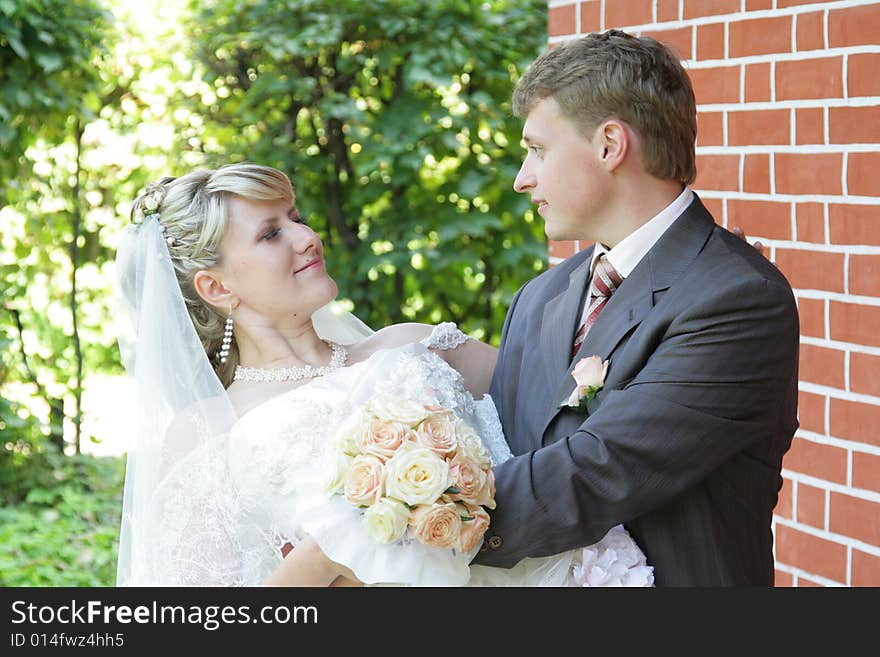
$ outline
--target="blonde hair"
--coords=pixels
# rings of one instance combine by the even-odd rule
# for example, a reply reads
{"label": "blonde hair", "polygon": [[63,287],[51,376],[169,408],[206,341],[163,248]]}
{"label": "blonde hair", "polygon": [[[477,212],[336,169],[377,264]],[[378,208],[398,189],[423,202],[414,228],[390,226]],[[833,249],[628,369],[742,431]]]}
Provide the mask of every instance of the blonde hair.
{"label": "blonde hair", "polygon": [[625,121],[639,134],[644,145],[643,154],[645,170],[656,177],[690,184],[696,177],[695,144],[697,129],[695,98],[690,80],[678,57],[667,47],[650,37],[636,37],[619,30],[609,30],[566,42],[540,56],[524,73],[513,93],[513,112],[520,117],[526,117],[536,104],[547,97],[554,97],[564,114],[576,124],[583,135],[589,137],[605,119],[616,118]]}
{"label": "blonde hair", "polygon": [[[194,288],[195,272],[217,266],[221,261],[219,246],[229,227],[229,199],[233,197],[262,201],[283,200],[293,204],[295,196],[290,180],[283,172],[270,167],[251,164],[234,164],[211,170],[197,170],[178,178],[166,177],[150,184],[132,204],[132,220],[156,212],[167,242],[172,264],[191,320],[216,373],[225,387],[230,384],[239,358],[238,347],[233,340],[226,362],[221,363],[217,354],[221,347],[227,315],[205,302]],[[149,209],[150,199],[160,200],[157,209]]]}

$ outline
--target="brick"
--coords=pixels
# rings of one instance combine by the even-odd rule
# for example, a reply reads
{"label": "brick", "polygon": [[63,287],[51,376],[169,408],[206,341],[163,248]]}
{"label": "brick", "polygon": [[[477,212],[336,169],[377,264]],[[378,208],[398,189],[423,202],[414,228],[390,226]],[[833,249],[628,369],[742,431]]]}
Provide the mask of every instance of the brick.
{"label": "brick", "polygon": [[810,535],[791,527],[776,525],[776,556],[778,561],[841,583],[846,581],[847,555],[845,546],[828,540]]}
{"label": "brick", "polygon": [[759,102],[770,101],[771,97],[770,78],[770,63],[758,63],[745,65],[745,77],[744,102]]}
{"label": "brick", "polygon": [[597,32],[601,30],[601,0],[592,0],[580,3],[580,30],[583,35],[591,32]]}
{"label": "brick", "polygon": [[774,53],[786,53],[791,51],[791,33],[792,21],[790,16],[781,16],[748,20],[730,23],[729,28],[729,56],[738,57],[769,54]]}
{"label": "brick", "polygon": [[779,61],[776,65],[776,100],[843,98],[843,56],[827,58],[814,58],[801,60]]}
{"label": "brick", "polygon": [[776,185],[776,193],[785,194],[842,194],[841,176],[843,156],[839,153],[776,153],[774,162]]}
{"label": "brick", "polygon": [[832,244],[880,245],[880,205],[863,205],[829,204],[829,224],[830,240]]}
{"label": "brick", "polygon": [[880,557],[869,554],[853,548],[852,555],[852,568],[850,585],[853,587],[880,587]]}
{"label": "brick", "polygon": [[807,524],[820,529],[825,529],[825,499],[826,495],[824,490],[799,482],[797,492],[797,516],[796,520],[800,523]]}
{"label": "brick", "polygon": [[793,288],[800,290],[823,290],[844,293],[844,269],[845,255],[841,253],[830,253],[818,251],[799,250],[778,248],[776,252],[776,265],[783,272]]}
{"label": "brick", "polygon": [[[798,410],[799,428],[810,432],[821,434],[825,434],[825,408],[826,404],[824,396],[802,391],[798,391]],[[785,455],[785,459],[801,457],[791,457],[791,450]]]}
{"label": "brick", "polygon": [[785,109],[777,110],[759,110],[732,112],[728,113],[728,135],[729,145],[737,146],[750,145],[786,145],[790,143],[790,110]]}
{"label": "brick", "polygon": [[568,258],[576,253],[576,245],[574,241],[548,241],[548,253],[549,257]]}
{"label": "brick", "polygon": [[744,158],[742,191],[750,193],[770,193],[770,155],[765,153],[759,153],[755,154],[745,154]]}
{"label": "brick", "polygon": [[798,575],[798,588],[802,588],[813,587],[823,588],[825,584],[822,584],[814,580],[808,578],[803,575]]}
{"label": "brick", "polygon": [[723,112],[698,112],[697,117],[697,146],[707,146],[711,145],[716,146],[724,145],[723,136]]}
{"label": "brick", "polygon": [[649,24],[653,23],[652,0],[605,0],[605,25],[606,29]]}
{"label": "brick", "polygon": [[718,67],[695,69],[689,69],[688,74],[691,80],[697,104],[737,103],[740,98],[740,66],[727,66],[725,67]]}
{"label": "brick", "polygon": [[799,298],[797,300],[801,335],[812,337],[825,338],[825,315],[824,308],[825,304],[824,300],[819,299]]}
{"label": "brick", "polygon": [[876,106],[866,106],[862,107],[833,107],[829,109],[829,136],[831,143],[837,144],[850,143],[880,143],[880,109]]}
{"label": "brick", "polygon": [[724,23],[715,23],[711,24],[697,26],[697,48],[696,57],[698,60],[719,59],[723,59],[725,54],[725,34]]}
{"label": "brick", "polygon": [[679,59],[692,59],[692,34],[693,28],[689,26],[684,28],[665,30],[651,30],[642,32],[642,36],[649,36],[668,46],[678,55]]}
{"label": "brick", "polygon": [[850,389],[855,393],[871,395],[880,397],[880,356],[873,355],[855,352],[851,352],[850,357]]}
{"label": "brick", "polygon": [[577,6],[573,4],[556,7],[551,7],[548,11],[547,24],[548,36],[554,36],[567,35],[576,33],[576,14]]}
{"label": "brick", "polygon": [[683,15],[684,19],[689,19],[704,16],[737,13],[741,10],[740,0],[684,0],[683,7]]}
{"label": "brick", "polygon": [[825,144],[825,125],[824,112],[822,108],[797,108],[795,111],[796,139],[796,144]]}
{"label": "brick", "polygon": [[833,10],[829,13],[828,24],[829,47],[834,48],[861,45],[877,45],[877,36],[880,32],[880,5],[875,3],[869,5]]}
{"label": "brick", "polygon": [[697,177],[693,185],[696,190],[728,191],[738,191],[739,185],[739,155],[696,155]]}
{"label": "brick", "polygon": [[869,501],[840,493],[832,492],[830,502],[830,518],[829,527],[831,532],[845,535],[873,545],[880,545],[880,503]]}
{"label": "brick", "polygon": [[[876,445],[880,445],[880,406],[866,403],[832,398],[830,402],[829,414],[831,435],[839,438]],[[834,336],[833,315],[833,302],[832,305],[832,337]],[[876,333],[876,324],[874,328]]]}
{"label": "brick", "polygon": [[741,227],[751,238],[762,238],[780,240],[791,240],[791,212],[789,203],[770,201],[758,201],[735,199],[728,199],[728,225]]}
{"label": "brick", "polygon": [[847,66],[847,91],[850,98],[862,96],[880,96],[880,53],[864,53],[849,55]]}
{"label": "brick", "polygon": [[839,447],[813,442],[797,436],[793,440],[790,450],[785,454],[783,461],[783,467],[788,470],[827,481],[846,485],[847,473],[847,451]]}
{"label": "brick", "polygon": [[679,20],[680,16],[679,11],[679,0],[658,0],[657,9],[657,16],[658,22],[665,22]]}
{"label": "brick", "polygon": [[[777,0],[777,8],[783,8],[800,5],[807,4],[816,4],[818,0]],[[826,4],[829,2],[833,2],[835,0],[825,0]]]}
{"label": "brick", "polygon": [[841,389],[845,389],[845,353],[840,350],[821,347],[809,344],[801,343],[800,348],[799,373],[800,380]]}
{"label": "brick", "polygon": [[819,50],[825,49],[824,40],[824,12],[820,11],[818,12],[796,15],[796,50],[800,52]]}
{"label": "brick", "polygon": [[863,489],[875,492],[880,492],[880,456],[853,451],[852,480],[852,487],[858,489]]}
{"label": "brick", "polygon": [[849,294],[880,297],[880,255],[865,255],[851,254],[849,264]]}
{"label": "brick", "polygon": [[784,572],[777,569],[774,574],[774,587],[793,587],[793,576],[789,573]]}
{"label": "brick", "polygon": [[785,519],[793,520],[793,483],[791,479],[783,478],[783,483],[778,495],[778,500],[773,512],[776,515]]}
{"label": "brick", "polygon": [[821,244],[825,243],[825,233],[824,210],[823,204],[819,203],[797,203],[795,207],[797,234],[797,241]]}
{"label": "brick", "polygon": [[858,152],[848,154],[847,167],[847,191],[851,195],[880,197],[880,152]]}
{"label": "brick", "polygon": [[764,10],[773,8],[773,0],[746,0],[746,11],[753,11]]}

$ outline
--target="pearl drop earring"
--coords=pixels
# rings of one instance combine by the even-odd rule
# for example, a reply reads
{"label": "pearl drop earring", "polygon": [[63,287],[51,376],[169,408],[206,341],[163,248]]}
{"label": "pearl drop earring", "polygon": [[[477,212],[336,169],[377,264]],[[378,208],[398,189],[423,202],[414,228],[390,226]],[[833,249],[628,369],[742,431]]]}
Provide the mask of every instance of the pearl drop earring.
{"label": "pearl drop earring", "polygon": [[232,307],[230,303],[229,312],[225,324],[225,330],[221,348],[219,352],[220,360],[222,364],[226,363],[230,348],[232,339],[233,328]]}

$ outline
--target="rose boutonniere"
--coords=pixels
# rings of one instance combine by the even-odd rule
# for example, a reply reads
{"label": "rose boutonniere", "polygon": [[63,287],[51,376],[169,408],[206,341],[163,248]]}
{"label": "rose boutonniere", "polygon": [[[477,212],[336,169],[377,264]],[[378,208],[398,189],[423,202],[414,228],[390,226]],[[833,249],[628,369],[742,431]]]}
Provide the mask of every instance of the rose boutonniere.
{"label": "rose boutonniere", "polygon": [[588,402],[602,389],[609,364],[609,360],[602,361],[598,354],[582,359],[577,363],[572,372],[576,385],[569,398],[560,406],[567,406],[574,409],[584,411]]}

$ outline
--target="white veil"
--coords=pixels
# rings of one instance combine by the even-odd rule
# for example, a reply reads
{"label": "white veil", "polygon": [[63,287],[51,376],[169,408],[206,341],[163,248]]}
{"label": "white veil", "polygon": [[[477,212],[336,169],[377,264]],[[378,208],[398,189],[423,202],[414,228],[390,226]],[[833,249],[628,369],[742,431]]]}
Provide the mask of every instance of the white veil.
{"label": "white veil", "polygon": [[[136,410],[132,415],[132,435],[127,458],[117,573],[117,585],[237,584],[246,581],[247,556],[238,547],[235,534],[236,497],[225,474],[222,456],[229,430],[237,419],[228,396],[211,365],[188,314],[158,221],[150,218],[126,228],[116,256],[120,310],[119,345],[125,369],[134,380]],[[322,338],[349,345],[373,333],[365,324],[333,302],[312,315],[316,330]]]}

